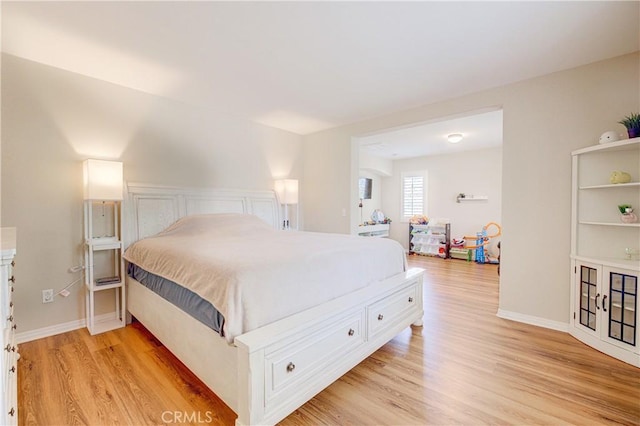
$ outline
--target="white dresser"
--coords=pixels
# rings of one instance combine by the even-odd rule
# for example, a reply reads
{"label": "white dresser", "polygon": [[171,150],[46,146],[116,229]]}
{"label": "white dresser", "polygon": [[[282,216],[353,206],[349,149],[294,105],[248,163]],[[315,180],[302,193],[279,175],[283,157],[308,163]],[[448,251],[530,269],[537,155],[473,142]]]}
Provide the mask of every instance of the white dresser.
{"label": "white dresser", "polygon": [[16,253],[16,228],[0,228],[0,306],[3,324],[2,341],[2,364],[0,368],[2,372],[2,396],[0,400],[0,425],[17,425],[17,362],[19,357],[18,350],[15,340],[15,333],[16,325],[14,321],[12,295],[15,279],[13,275],[14,258]]}

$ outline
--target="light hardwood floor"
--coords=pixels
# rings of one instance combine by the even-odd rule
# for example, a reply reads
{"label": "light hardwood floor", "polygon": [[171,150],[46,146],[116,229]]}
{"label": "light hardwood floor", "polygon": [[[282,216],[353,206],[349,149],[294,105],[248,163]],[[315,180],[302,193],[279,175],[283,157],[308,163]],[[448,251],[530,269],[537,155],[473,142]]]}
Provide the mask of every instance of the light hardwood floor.
{"label": "light hardwood floor", "polygon": [[[281,425],[396,425],[505,424],[528,425],[572,424],[581,425],[619,424],[640,425],[640,370],[602,354],[563,333],[517,323],[496,317],[498,298],[498,279],[495,265],[480,265],[462,261],[410,256],[410,264],[426,268],[424,327],[408,329],[284,420]],[[19,365],[19,425],[102,425],[119,424],[142,425],[187,423],[232,425],[236,416],[138,323],[126,328],[91,337],[85,329],[22,344]]]}

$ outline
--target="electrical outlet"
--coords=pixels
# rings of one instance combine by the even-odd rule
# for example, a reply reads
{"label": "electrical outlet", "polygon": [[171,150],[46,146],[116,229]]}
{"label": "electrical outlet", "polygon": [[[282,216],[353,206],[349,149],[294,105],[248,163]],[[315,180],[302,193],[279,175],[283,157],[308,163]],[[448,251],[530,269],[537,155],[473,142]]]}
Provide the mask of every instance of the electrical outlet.
{"label": "electrical outlet", "polygon": [[42,290],[42,303],[50,303],[54,301],[53,290],[53,289]]}

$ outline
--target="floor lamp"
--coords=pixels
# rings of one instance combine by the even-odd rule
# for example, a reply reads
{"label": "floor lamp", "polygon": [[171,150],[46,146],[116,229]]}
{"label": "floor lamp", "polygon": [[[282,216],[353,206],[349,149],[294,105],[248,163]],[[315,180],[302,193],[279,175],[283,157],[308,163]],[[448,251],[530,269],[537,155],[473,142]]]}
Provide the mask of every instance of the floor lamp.
{"label": "floor lamp", "polygon": [[[288,212],[290,205],[298,205],[298,197],[299,189],[298,180],[294,179],[283,179],[275,181],[275,190],[279,201],[283,206],[284,213],[283,218],[283,223],[282,230],[291,230]],[[298,218],[296,214],[296,230],[298,227],[297,222]]]}

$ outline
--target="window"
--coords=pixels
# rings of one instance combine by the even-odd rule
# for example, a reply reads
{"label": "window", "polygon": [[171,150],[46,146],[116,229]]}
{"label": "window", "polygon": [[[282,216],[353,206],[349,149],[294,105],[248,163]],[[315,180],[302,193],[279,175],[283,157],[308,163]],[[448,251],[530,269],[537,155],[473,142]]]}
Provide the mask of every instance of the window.
{"label": "window", "polygon": [[416,172],[412,173],[402,173],[402,216],[405,221],[416,215],[422,215],[426,213],[425,202],[426,198],[425,194],[426,186],[426,172]]}

